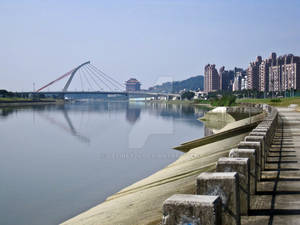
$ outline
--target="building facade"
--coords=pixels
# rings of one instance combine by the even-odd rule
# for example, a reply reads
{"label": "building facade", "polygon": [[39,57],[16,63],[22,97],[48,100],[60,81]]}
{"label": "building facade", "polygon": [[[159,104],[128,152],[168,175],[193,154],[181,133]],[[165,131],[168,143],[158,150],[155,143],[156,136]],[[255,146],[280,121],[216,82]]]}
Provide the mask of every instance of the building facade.
{"label": "building facade", "polygon": [[205,92],[213,92],[219,90],[220,85],[219,78],[220,80],[218,72],[214,64],[212,65],[209,64],[205,66],[204,77],[204,88]]}
{"label": "building facade", "polygon": [[245,80],[244,78],[246,77],[246,71],[241,68],[239,68],[235,67],[233,71],[234,71],[234,76],[232,88],[232,91],[238,91],[242,90],[242,86],[246,84],[242,83],[246,81]]}
{"label": "building facade", "polygon": [[286,55],[278,57],[275,62],[271,67],[270,65],[269,74],[269,91],[274,92],[280,92],[288,90],[300,90],[300,57],[289,54],[290,55]]}
{"label": "building facade", "polygon": [[259,67],[262,61],[262,57],[260,56],[258,56],[255,62],[251,62],[247,70],[247,88],[253,90],[259,90]]}
{"label": "building facade", "polygon": [[220,85],[219,89],[225,91],[232,91],[233,84],[234,80],[234,74],[235,74],[233,70],[225,70],[225,68],[226,67],[222,66],[219,71],[219,75],[220,79],[219,83]]}
{"label": "building facade", "polygon": [[245,83],[246,71],[241,68],[234,68],[234,79],[232,87],[232,91],[239,91],[247,88],[243,87],[245,86]]}
{"label": "building facade", "polygon": [[261,92],[283,92],[289,90],[300,90],[300,56],[295,56],[291,54],[277,57],[276,53],[272,52],[269,58],[262,60],[262,56],[257,56],[256,61],[250,63],[246,71],[240,68],[236,68],[233,70],[225,70],[224,66],[220,68],[219,73],[214,65],[209,64],[205,66],[205,91],[210,92],[219,90],[228,91],[251,90],[255,90]]}
{"label": "building facade", "polygon": [[140,88],[141,84],[138,80],[134,78],[130,78],[130,79],[126,81],[125,86],[126,84],[126,91],[140,91]]}
{"label": "building facade", "polygon": [[261,64],[259,66],[259,86],[258,90],[262,92],[264,92],[268,90],[269,88],[269,69],[270,63],[269,65],[269,60],[263,60]]}

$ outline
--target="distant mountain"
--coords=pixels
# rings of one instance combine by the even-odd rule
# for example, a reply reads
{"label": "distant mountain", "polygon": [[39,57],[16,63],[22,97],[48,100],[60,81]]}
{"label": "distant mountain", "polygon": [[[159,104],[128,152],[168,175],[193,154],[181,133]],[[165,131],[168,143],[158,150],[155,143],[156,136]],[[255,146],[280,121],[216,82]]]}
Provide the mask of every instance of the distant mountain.
{"label": "distant mountain", "polygon": [[189,90],[197,90],[199,89],[203,91],[204,87],[204,76],[200,75],[197,76],[188,78],[188,79],[180,81],[168,82],[162,83],[164,84],[154,86],[149,88],[149,91],[156,92],[160,92],[177,93],[182,90],[184,89]]}

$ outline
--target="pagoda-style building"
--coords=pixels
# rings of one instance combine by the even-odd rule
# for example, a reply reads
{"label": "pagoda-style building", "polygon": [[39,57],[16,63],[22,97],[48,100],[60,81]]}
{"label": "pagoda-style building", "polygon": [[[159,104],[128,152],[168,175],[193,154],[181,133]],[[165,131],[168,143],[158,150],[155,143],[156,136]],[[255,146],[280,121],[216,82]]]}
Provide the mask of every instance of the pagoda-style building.
{"label": "pagoda-style building", "polygon": [[130,78],[125,84],[126,84],[126,91],[140,91],[140,88],[141,84],[138,80],[134,78]]}

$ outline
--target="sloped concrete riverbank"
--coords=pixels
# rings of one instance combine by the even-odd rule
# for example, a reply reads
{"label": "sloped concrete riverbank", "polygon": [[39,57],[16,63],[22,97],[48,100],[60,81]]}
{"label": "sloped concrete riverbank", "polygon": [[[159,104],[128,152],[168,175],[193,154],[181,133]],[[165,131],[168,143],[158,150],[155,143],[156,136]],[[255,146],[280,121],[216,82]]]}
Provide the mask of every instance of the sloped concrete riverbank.
{"label": "sloped concrete riverbank", "polygon": [[128,187],[113,195],[102,203],[63,223],[65,225],[75,224],[94,225],[135,225],[139,224],[156,225],[160,223],[162,215],[162,205],[164,200],[174,194],[181,193],[194,193],[196,177],[202,172],[215,170],[216,161],[221,157],[228,155],[229,150],[237,146],[240,141],[249,133],[251,129],[224,139],[219,137],[223,135],[228,135],[229,130],[246,125],[250,123],[255,123],[262,120],[264,116],[263,113],[249,118],[234,122],[229,124],[220,131],[217,137],[221,138],[215,141],[191,149],[172,164],[150,176]]}

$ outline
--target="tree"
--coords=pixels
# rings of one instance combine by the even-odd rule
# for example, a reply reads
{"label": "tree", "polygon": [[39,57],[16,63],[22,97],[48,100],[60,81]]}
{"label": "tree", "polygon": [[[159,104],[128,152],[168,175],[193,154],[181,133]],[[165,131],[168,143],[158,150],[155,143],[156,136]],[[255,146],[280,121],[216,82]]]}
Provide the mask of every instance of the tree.
{"label": "tree", "polygon": [[191,100],[195,95],[195,93],[190,91],[187,91],[185,92],[181,95],[182,99],[186,99]]}

